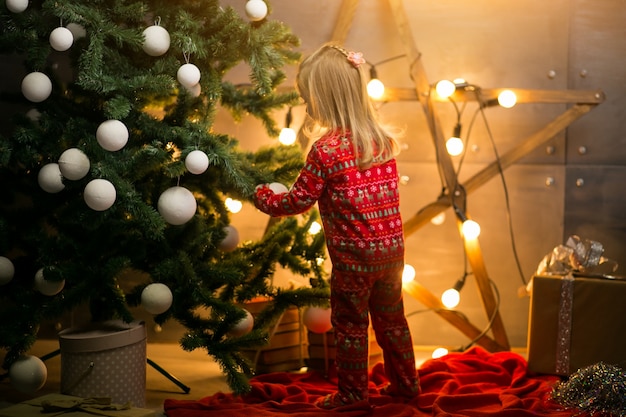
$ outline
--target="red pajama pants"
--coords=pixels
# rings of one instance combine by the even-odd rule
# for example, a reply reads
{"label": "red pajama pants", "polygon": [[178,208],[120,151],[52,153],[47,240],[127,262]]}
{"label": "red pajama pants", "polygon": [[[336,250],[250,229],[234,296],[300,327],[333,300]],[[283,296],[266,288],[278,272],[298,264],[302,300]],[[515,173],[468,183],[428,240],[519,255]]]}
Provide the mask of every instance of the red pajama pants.
{"label": "red pajama pants", "polygon": [[419,391],[412,340],[404,313],[402,293],[402,268],[374,273],[350,272],[334,269],[331,278],[331,291],[332,323],[334,327],[337,349],[336,360],[339,394],[345,402],[357,401],[368,397],[368,345],[368,332],[370,317],[377,341],[383,351],[384,367],[386,375],[390,383],[389,390],[400,395],[413,396]]}

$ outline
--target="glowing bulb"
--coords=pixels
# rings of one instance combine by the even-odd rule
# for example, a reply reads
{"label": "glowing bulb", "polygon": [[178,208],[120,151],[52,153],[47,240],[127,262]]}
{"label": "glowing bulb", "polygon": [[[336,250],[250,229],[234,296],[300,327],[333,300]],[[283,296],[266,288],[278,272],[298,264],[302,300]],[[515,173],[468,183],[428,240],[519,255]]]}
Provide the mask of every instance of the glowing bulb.
{"label": "glowing bulb", "polygon": [[517,99],[517,98],[514,92],[510,90],[503,90],[498,96],[498,101],[499,105],[505,108],[511,108],[516,105]]}
{"label": "glowing bulb", "polygon": [[452,95],[455,91],[456,87],[454,83],[448,80],[441,80],[436,84],[435,89],[438,95],[443,98],[447,98]]}
{"label": "glowing bulb", "polygon": [[318,234],[322,229],[322,226],[317,222],[313,222],[310,227],[308,231],[309,234],[314,235]]}
{"label": "glowing bulb", "polygon": [[296,133],[294,129],[288,127],[284,127],[281,131],[278,139],[281,144],[286,145],[292,145],[295,143],[296,139]]}
{"label": "glowing bulb", "polygon": [[225,203],[226,208],[232,213],[237,213],[241,210],[243,205],[241,201],[230,198],[226,198]]}
{"label": "glowing bulb", "polygon": [[432,358],[435,359],[440,358],[448,354],[448,350],[445,348],[440,347],[440,348],[435,349],[431,355]]}
{"label": "glowing bulb", "polygon": [[460,155],[463,151],[464,147],[464,143],[463,142],[460,138],[454,136],[449,138],[446,142],[446,148],[448,153],[452,156],[456,156]]}
{"label": "glowing bulb", "polygon": [[407,283],[413,281],[415,277],[416,273],[415,268],[409,264],[405,264],[404,267],[402,277],[402,281],[403,283]]}
{"label": "glowing bulb", "polygon": [[385,90],[385,86],[378,78],[373,78],[368,82],[367,87],[368,95],[375,100],[379,100],[383,97]]}
{"label": "glowing bulb", "polygon": [[445,222],[446,216],[444,212],[441,212],[432,218],[431,221],[432,224],[437,226],[442,224]]}
{"label": "glowing bulb", "polygon": [[453,288],[451,288],[445,291],[444,291],[441,297],[441,301],[446,308],[451,309],[455,308],[459,304],[460,300],[460,295],[459,291]]}
{"label": "glowing bulb", "polygon": [[475,239],[479,236],[481,231],[480,226],[478,223],[472,220],[467,220],[463,222],[462,226],[462,230],[463,236],[467,239],[471,239],[469,240]]}

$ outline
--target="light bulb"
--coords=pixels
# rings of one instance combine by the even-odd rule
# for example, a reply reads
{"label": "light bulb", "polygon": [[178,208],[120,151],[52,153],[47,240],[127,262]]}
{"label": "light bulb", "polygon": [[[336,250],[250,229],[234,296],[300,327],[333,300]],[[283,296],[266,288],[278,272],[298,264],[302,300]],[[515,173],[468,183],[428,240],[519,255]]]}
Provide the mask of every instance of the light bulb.
{"label": "light bulb", "polygon": [[241,201],[230,198],[226,198],[225,203],[226,208],[232,213],[237,213],[241,210],[243,205]]}
{"label": "light bulb", "polygon": [[460,155],[463,151],[464,147],[464,143],[463,142],[460,138],[454,136],[449,138],[446,142],[446,147],[448,154],[452,156],[456,156]]}
{"label": "light bulb", "polygon": [[278,139],[281,144],[286,145],[292,145],[295,143],[296,139],[296,133],[294,129],[288,127],[284,127],[281,131]]}
{"label": "light bulb", "polygon": [[431,357],[434,359],[440,358],[448,354],[448,350],[445,348],[441,347],[436,349],[432,352]]}
{"label": "light bulb", "polygon": [[510,90],[503,90],[498,96],[498,101],[499,105],[505,108],[511,108],[516,105],[517,98],[514,92]]}
{"label": "light bulb", "polygon": [[383,97],[385,90],[385,86],[380,80],[376,78],[372,78],[367,85],[367,90],[368,94],[371,98],[375,100],[379,100]]}
{"label": "light bulb", "polygon": [[402,281],[403,283],[407,283],[413,281],[415,277],[416,273],[415,268],[409,264],[405,264],[404,267],[402,277]]}
{"label": "light bulb", "polygon": [[438,95],[443,98],[447,98],[451,96],[455,91],[456,87],[454,83],[448,80],[441,80],[436,84],[435,89]]}
{"label": "light bulb", "polygon": [[316,221],[312,223],[308,231],[309,234],[314,235],[318,234],[322,229],[322,226]]}
{"label": "light bulb", "polygon": [[443,292],[442,297],[441,295],[441,300],[444,306],[449,309],[453,309],[459,304],[460,300],[460,295],[459,291],[453,288],[450,288]]}
{"label": "light bulb", "polygon": [[472,220],[465,220],[462,225],[462,232],[465,239],[469,239],[471,240],[475,239],[479,236],[481,231],[480,229],[480,225],[476,222]]}
{"label": "light bulb", "polygon": [[431,221],[432,224],[437,226],[442,224],[445,222],[446,216],[444,212],[441,212],[432,218]]}

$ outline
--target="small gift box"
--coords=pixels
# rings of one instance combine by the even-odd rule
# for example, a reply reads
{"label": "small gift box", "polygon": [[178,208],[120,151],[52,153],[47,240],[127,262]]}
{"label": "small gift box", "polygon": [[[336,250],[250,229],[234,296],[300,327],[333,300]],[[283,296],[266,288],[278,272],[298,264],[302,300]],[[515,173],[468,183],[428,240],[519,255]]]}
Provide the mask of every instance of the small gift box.
{"label": "small gift box", "polygon": [[92,417],[96,416],[119,417],[156,417],[155,411],[150,409],[134,408],[127,404],[122,405],[118,404],[112,404],[108,398],[83,398],[59,394],[49,394],[5,408],[0,409],[0,417],[40,417],[45,416]]}
{"label": "small gift box", "polygon": [[581,276],[570,273],[563,275],[535,275],[532,280],[528,342],[528,369],[533,372],[567,376],[581,368],[602,362],[624,368],[626,364],[626,280],[620,278],[604,276]]}

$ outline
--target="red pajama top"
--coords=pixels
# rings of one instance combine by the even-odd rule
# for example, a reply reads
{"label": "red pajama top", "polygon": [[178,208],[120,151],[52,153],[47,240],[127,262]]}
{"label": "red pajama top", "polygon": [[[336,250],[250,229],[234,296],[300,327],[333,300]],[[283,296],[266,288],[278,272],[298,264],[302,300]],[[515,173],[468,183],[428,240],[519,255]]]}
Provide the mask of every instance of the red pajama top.
{"label": "red pajama top", "polygon": [[357,164],[350,136],[337,131],[327,134],[315,142],[307,156],[305,164],[294,184],[288,192],[276,194],[266,184],[257,188],[254,200],[257,208],[272,216],[280,216],[300,214],[308,210],[317,202],[324,229],[329,255],[335,269],[344,271],[365,272],[378,272],[393,268],[401,268],[404,263],[404,245],[402,223],[399,207],[398,175],[395,159],[366,169],[360,169]]}

